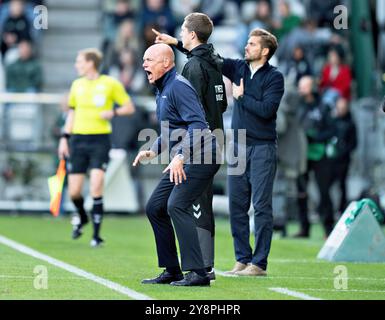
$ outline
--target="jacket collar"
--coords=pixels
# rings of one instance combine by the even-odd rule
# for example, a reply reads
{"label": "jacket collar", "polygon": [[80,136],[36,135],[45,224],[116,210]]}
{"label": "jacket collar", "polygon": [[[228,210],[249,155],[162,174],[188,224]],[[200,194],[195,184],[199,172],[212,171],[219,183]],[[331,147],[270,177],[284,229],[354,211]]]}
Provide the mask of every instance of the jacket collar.
{"label": "jacket collar", "polygon": [[[257,71],[262,71],[270,67],[270,65],[268,61],[266,61],[265,64],[264,64],[256,71],[259,72]],[[251,70],[250,63],[247,62],[248,67],[251,73]]]}
{"label": "jacket collar", "polygon": [[169,82],[174,78],[175,78],[176,72],[176,68],[174,67],[171,69],[162,76],[162,77],[155,81],[155,85],[158,90],[161,91],[166,85]]}
{"label": "jacket collar", "polygon": [[209,52],[213,51],[213,47],[212,44],[211,44],[204,43],[199,45],[187,53],[187,58],[189,58],[195,55],[197,56],[201,56],[206,54]]}

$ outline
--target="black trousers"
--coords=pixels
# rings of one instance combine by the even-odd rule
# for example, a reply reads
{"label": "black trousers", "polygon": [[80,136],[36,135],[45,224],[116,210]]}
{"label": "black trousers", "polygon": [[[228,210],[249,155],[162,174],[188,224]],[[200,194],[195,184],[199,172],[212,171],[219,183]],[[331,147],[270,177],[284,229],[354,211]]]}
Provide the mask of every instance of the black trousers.
{"label": "black trousers", "polygon": [[205,268],[197,231],[195,218],[191,209],[192,205],[203,193],[209,185],[219,168],[220,164],[186,164],[184,168],[187,178],[182,184],[176,185],[170,182],[168,173],[164,175],[158,185],[153,192],[146,207],[146,213],[154,231],[159,267],[174,267],[179,266],[175,239],[174,228],[178,239],[181,258],[181,270],[186,271]]}
{"label": "black trousers", "polygon": [[341,196],[338,205],[338,211],[342,214],[343,212],[346,208],[348,204],[347,201],[347,178],[351,160],[350,160],[349,156],[344,158],[334,159],[333,162],[333,171],[334,169],[333,178],[333,183],[337,183],[341,193]]}
{"label": "black trousers", "polygon": [[307,188],[309,177],[309,173],[313,170],[320,197],[320,201],[318,207],[318,213],[320,214],[326,235],[330,234],[333,228],[334,222],[334,213],[333,206],[330,195],[330,190],[332,183],[333,167],[333,163],[331,159],[324,158],[318,161],[308,161],[308,171],[297,179],[298,195],[299,218],[302,231],[309,232],[310,224],[308,217],[308,197]]}
{"label": "black trousers", "polygon": [[203,257],[204,264],[205,268],[214,266],[214,253],[215,223],[212,204],[213,200],[213,180],[212,178],[206,189],[202,194],[198,200],[194,201],[192,208],[192,213],[196,223],[197,233],[198,231],[198,237]]}

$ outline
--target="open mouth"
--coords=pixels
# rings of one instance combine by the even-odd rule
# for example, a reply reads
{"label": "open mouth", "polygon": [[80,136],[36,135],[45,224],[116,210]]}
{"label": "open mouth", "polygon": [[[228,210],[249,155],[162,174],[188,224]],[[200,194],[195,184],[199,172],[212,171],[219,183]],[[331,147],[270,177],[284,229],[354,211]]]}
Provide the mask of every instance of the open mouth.
{"label": "open mouth", "polygon": [[153,75],[151,71],[145,70],[145,71],[147,75],[147,79],[151,82],[152,81]]}

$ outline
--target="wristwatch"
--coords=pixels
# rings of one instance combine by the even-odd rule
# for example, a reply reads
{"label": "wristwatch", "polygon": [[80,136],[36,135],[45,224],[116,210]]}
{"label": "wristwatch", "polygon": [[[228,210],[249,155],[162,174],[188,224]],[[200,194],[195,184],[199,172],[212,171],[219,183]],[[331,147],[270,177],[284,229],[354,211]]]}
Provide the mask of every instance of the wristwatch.
{"label": "wristwatch", "polygon": [[184,155],[182,154],[177,154],[177,157],[182,161],[184,161]]}

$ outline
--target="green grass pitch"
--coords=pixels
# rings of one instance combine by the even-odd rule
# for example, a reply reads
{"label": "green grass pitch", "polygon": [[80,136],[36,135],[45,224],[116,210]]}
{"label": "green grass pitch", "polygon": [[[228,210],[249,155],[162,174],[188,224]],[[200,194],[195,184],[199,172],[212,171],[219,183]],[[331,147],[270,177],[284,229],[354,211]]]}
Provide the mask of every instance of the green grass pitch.
{"label": "green grass pitch", "polygon": [[[292,296],[272,291],[270,288],[284,288],[317,298],[330,300],[347,299],[385,299],[385,264],[333,263],[317,260],[316,256],[324,242],[321,227],[316,225],[312,230],[312,238],[307,240],[299,240],[274,236],[269,260],[268,277],[264,278],[242,277],[226,277],[219,275],[211,287],[177,288],[167,285],[141,285],[141,279],[157,275],[161,271],[157,266],[155,244],[151,227],[145,216],[125,217],[106,215],[102,230],[106,243],[103,248],[90,248],[89,243],[92,229],[90,224],[86,226],[82,237],[76,241],[71,239],[71,227],[69,217],[34,216],[21,214],[16,216],[0,215],[0,235],[8,238],[44,254],[92,273],[155,299],[179,299],[194,300],[199,299],[218,300],[298,299]],[[130,299],[126,296],[94,282],[0,244],[0,300],[9,299]],[[223,271],[230,269],[234,263],[233,249],[229,223],[226,218],[217,218],[216,223],[216,270]],[[36,289],[34,285],[36,279],[35,266],[46,266],[48,273],[48,287],[44,289]],[[344,265],[347,271],[347,290],[335,289],[335,266]],[[296,233],[298,226],[291,224],[289,228],[289,234]]]}

